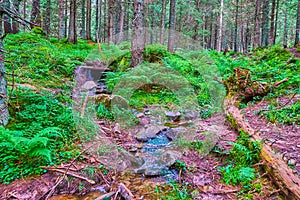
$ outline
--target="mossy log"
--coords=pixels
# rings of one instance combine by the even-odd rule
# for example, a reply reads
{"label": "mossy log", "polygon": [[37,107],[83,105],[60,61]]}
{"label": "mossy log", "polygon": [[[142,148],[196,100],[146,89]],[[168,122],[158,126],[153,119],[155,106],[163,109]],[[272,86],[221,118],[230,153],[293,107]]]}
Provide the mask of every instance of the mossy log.
{"label": "mossy log", "polygon": [[[280,188],[282,192],[286,195],[287,199],[295,199],[300,200],[300,179],[298,175],[290,168],[286,162],[284,162],[280,155],[275,153],[270,146],[264,144],[262,145],[261,156],[262,160],[266,163],[265,168],[276,185]],[[260,141],[264,140],[260,136],[259,131],[253,129],[243,116],[240,111],[235,105],[237,101],[237,97],[226,97],[224,101],[224,106],[225,114],[231,118],[234,122],[235,128],[242,129],[248,133],[255,140]]]}

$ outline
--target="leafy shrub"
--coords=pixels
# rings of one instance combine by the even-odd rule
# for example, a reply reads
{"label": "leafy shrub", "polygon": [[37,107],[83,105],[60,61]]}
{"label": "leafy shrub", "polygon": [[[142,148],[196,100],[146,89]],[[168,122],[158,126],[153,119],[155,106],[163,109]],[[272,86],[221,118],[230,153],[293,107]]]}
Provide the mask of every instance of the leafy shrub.
{"label": "leafy shrub", "polygon": [[114,120],[114,117],[110,110],[107,109],[104,104],[100,104],[97,109],[97,117],[101,119],[105,119]]}

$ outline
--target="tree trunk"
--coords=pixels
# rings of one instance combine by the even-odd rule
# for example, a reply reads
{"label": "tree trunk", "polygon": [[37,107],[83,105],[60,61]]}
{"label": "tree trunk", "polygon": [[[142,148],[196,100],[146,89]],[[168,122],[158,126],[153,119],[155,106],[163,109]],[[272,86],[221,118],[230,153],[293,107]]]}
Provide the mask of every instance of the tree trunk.
{"label": "tree trunk", "polygon": [[81,31],[80,33],[81,39],[86,39],[86,18],[85,13],[86,15],[85,4],[85,0],[81,0]]}
{"label": "tree trunk", "polygon": [[299,39],[300,35],[300,0],[298,0],[297,16],[296,24],[296,28],[295,41],[295,45],[296,47],[299,43],[300,37]]}
{"label": "tree trunk", "polygon": [[117,44],[119,44],[123,41],[124,33],[124,21],[125,15],[124,0],[119,0],[120,4],[120,10],[119,25],[119,31],[118,40]]}
{"label": "tree trunk", "polygon": [[[41,27],[41,22],[40,7],[40,0],[32,0],[32,8],[31,17],[30,21],[37,26]],[[31,24],[31,28],[34,28],[34,25]]]}
{"label": "tree trunk", "polygon": [[92,10],[91,5],[91,0],[87,0],[87,4],[86,19],[86,38],[87,40],[91,40],[92,39],[91,34],[91,8]]}
{"label": "tree trunk", "polygon": [[[6,126],[8,122],[9,116],[9,114],[7,102],[7,83],[5,75],[5,71],[4,58],[3,44],[2,37],[0,39],[0,126]],[[2,36],[2,28],[3,14],[4,13],[0,12],[0,36]]]}
{"label": "tree trunk", "polygon": [[95,36],[96,42],[99,38],[99,23],[101,16],[99,10],[99,6],[100,0],[96,0],[96,8],[95,23],[95,29],[96,31]]}
{"label": "tree trunk", "polygon": [[269,39],[269,44],[274,45],[274,36],[275,32],[274,34],[275,24],[275,14],[276,0],[272,0],[271,15],[270,24]]}
{"label": "tree trunk", "polygon": [[287,11],[288,13],[287,8],[284,12],[284,27],[283,40],[283,44],[284,48],[287,48],[287,34],[288,36],[287,29]]}
{"label": "tree trunk", "polygon": [[168,51],[173,53],[174,52],[175,36],[175,31],[176,15],[176,0],[170,0],[170,12],[169,19],[170,23],[169,30],[168,47]]}
{"label": "tree trunk", "polygon": [[265,47],[270,43],[268,43],[269,29],[269,0],[265,0],[264,8],[263,17],[263,34],[262,38],[263,36],[262,46]]}
{"label": "tree trunk", "polygon": [[[16,34],[17,33],[19,32],[19,23],[14,20],[12,22],[12,33]],[[18,0],[13,0],[13,5],[16,12],[19,13],[20,1]]]}
{"label": "tree trunk", "polygon": [[236,0],[236,7],[235,18],[235,22],[234,37],[234,51],[238,51],[237,41],[238,35],[238,12],[239,12],[238,8],[239,0]]}
{"label": "tree trunk", "polygon": [[273,44],[277,43],[276,42],[277,32],[278,20],[279,6],[279,0],[277,0],[276,5],[276,11],[275,24],[274,37]]}
{"label": "tree trunk", "polygon": [[[5,34],[12,33],[11,21],[12,21],[10,16],[9,16],[6,14],[4,14],[4,30]],[[4,6],[6,9],[10,9],[11,5],[10,6],[10,2],[11,1],[7,0],[4,2]]]}
{"label": "tree trunk", "polygon": [[165,27],[165,23],[166,7],[166,0],[162,0],[162,10],[161,17],[160,32],[160,42],[163,46],[164,44],[164,37]]}
{"label": "tree trunk", "polygon": [[[26,19],[26,4],[27,6],[26,0],[23,0],[23,11],[22,15],[23,13],[23,18]],[[24,24],[22,27],[24,32],[26,29],[26,25]]]}
{"label": "tree trunk", "polygon": [[64,24],[65,30],[64,28],[65,31],[64,36],[67,37],[67,32],[68,22],[67,18],[68,14],[68,0],[65,0],[65,8],[64,12],[65,10],[64,17],[65,15],[64,22],[65,26]]}
{"label": "tree trunk", "polygon": [[130,64],[134,67],[142,63],[143,61],[143,54],[145,46],[144,41],[144,23],[143,8],[144,0],[134,0],[134,12],[132,24],[132,39],[131,43],[132,49],[132,64]]}
{"label": "tree trunk", "polygon": [[69,24],[69,28],[68,41],[69,43],[73,43],[73,44],[77,43],[77,39],[76,26],[76,0],[70,0],[70,11]]}
{"label": "tree trunk", "polygon": [[46,6],[44,20],[44,25],[43,23],[44,27],[43,28],[45,32],[47,37],[49,37],[50,33],[50,28],[51,12],[51,0],[47,0],[46,2]]}
{"label": "tree trunk", "polygon": [[222,39],[223,27],[223,12],[224,4],[224,0],[221,0],[220,14],[219,29],[219,33],[218,44],[217,51],[221,51],[222,47],[222,41],[223,37]]}
{"label": "tree trunk", "polygon": [[65,7],[65,2],[63,2],[67,0],[59,0],[58,18],[58,37],[59,39],[64,38],[66,37],[65,32],[66,27],[65,26],[65,17],[64,13]]}
{"label": "tree trunk", "polygon": [[148,1],[150,0],[145,0],[144,6],[145,10],[144,18],[145,24],[144,22],[145,26],[145,29],[144,27],[145,33],[145,38],[144,36],[145,41],[145,45],[147,45],[149,40],[149,5]]}
{"label": "tree trunk", "polygon": [[253,48],[255,48],[261,45],[260,42],[261,41],[260,36],[260,16],[261,0],[256,0],[255,18],[254,31]]}
{"label": "tree trunk", "polygon": [[112,43],[113,42],[114,28],[114,14],[115,0],[108,0],[108,44]]}

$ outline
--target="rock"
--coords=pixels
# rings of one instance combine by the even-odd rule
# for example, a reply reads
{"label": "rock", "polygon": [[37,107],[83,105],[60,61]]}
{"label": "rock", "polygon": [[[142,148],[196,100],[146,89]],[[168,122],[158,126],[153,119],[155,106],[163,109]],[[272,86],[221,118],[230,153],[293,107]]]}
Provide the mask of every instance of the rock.
{"label": "rock", "polygon": [[145,116],[143,113],[139,113],[135,116],[138,118],[141,118]]}
{"label": "rock", "polygon": [[174,121],[179,121],[181,114],[180,112],[175,112],[177,113],[169,111],[165,111],[165,113],[166,117]]}
{"label": "rock", "polygon": [[187,110],[184,115],[184,119],[187,120],[192,120],[197,119],[199,115],[198,112],[198,111]]}
{"label": "rock", "polygon": [[144,126],[149,125],[151,122],[150,118],[146,117],[144,117],[140,119],[140,124]]}
{"label": "rock", "polygon": [[81,87],[81,89],[86,90],[92,90],[92,89],[97,87],[96,83],[93,81],[86,81]]}
{"label": "rock", "polygon": [[173,165],[174,163],[175,165],[176,160],[179,159],[180,155],[180,153],[176,151],[172,151],[168,150],[169,151],[165,151],[159,158],[158,163],[159,165],[169,167]]}
{"label": "rock", "polygon": [[[119,163],[118,170],[121,171],[130,169],[132,170],[136,168],[138,168],[144,164],[144,160],[142,156],[137,157],[133,155],[125,150],[121,149],[123,150],[120,150],[119,155],[120,160],[122,160],[122,163]],[[118,159],[117,157],[116,159]]]}
{"label": "rock", "polygon": [[165,126],[149,126],[149,127],[145,129],[145,128],[138,133],[137,132],[136,138],[137,140],[142,142],[146,142],[150,139],[151,139],[155,138],[158,133],[162,131],[167,129],[167,127]]}
{"label": "rock", "polygon": [[172,128],[168,131],[165,134],[167,138],[173,141],[174,140],[179,139],[177,138],[181,135],[179,134],[183,134],[187,132],[187,129],[183,127],[178,127],[176,128]]}

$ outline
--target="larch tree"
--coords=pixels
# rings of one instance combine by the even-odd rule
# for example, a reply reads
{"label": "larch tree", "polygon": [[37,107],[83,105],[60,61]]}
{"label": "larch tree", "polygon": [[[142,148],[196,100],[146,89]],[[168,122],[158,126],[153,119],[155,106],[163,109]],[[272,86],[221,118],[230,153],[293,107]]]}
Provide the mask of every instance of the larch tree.
{"label": "larch tree", "polygon": [[259,46],[261,45],[260,40],[261,42],[260,35],[260,22],[261,16],[260,18],[261,14],[260,16],[261,8],[261,0],[256,0],[255,16],[254,31],[253,46],[254,48]]}
{"label": "larch tree", "polygon": [[221,0],[220,11],[220,15],[219,28],[219,32],[218,45],[217,50],[220,51],[221,51],[222,47],[222,41],[223,37],[222,39],[223,29],[223,14],[224,4],[224,0]]}
{"label": "larch tree", "polygon": [[81,28],[80,35],[81,39],[86,39],[86,15],[85,2],[86,2],[85,0],[81,0]]}
{"label": "larch tree", "polygon": [[276,0],[272,0],[271,12],[270,23],[269,39],[269,44],[275,45],[274,44],[273,42],[276,40],[274,40],[275,34],[275,12],[276,4]]}
{"label": "larch tree", "polygon": [[69,43],[73,43],[73,44],[77,43],[77,39],[76,26],[76,0],[70,0],[70,9],[69,22],[69,26],[68,41]]}
{"label": "larch tree", "polygon": [[174,52],[175,40],[175,35],[176,19],[176,0],[170,0],[170,7],[169,22],[170,20],[169,30],[168,47],[168,51],[170,52]]}
{"label": "larch tree", "polygon": [[114,13],[115,7],[115,0],[108,0],[108,42],[109,44],[113,42],[114,30],[114,15],[115,11]]}
{"label": "larch tree", "polygon": [[300,0],[298,0],[297,14],[296,27],[295,42],[295,48],[299,43],[300,45]]}
{"label": "larch tree", "polygon": [[120,9],[119,24],[119,31],[117,44],[120,44],[123,40],[124,34],[123,29],[124,31],[124,21],[125,15],[124,0],[119,0],[120,5]]}
{"label": "larch tree", "polygon": [[50,22],[51,18],[51,0],[47,0],[46,3],[46,7],[44,17],[43,28],[47,36],[47,38],[50,34],[51,20]]}
{"label": "larch tree", "polygon": [[134,14],[133,13],[132,28],[132,38],[131,42],[132,50],[132,61],[131,66],[134,67],[142,63],[143,61],[143,53],[145,48],[144,37],[145,32],[144,29],[144,14],[143,12],[144,0],[134,0],[133,8]]}
{"label": "larch tree", "polygon": [[263,17],[262,38],[262,46],[265,47],[269,44],[269,0],[264,0],[264,9],[262,19]]}

